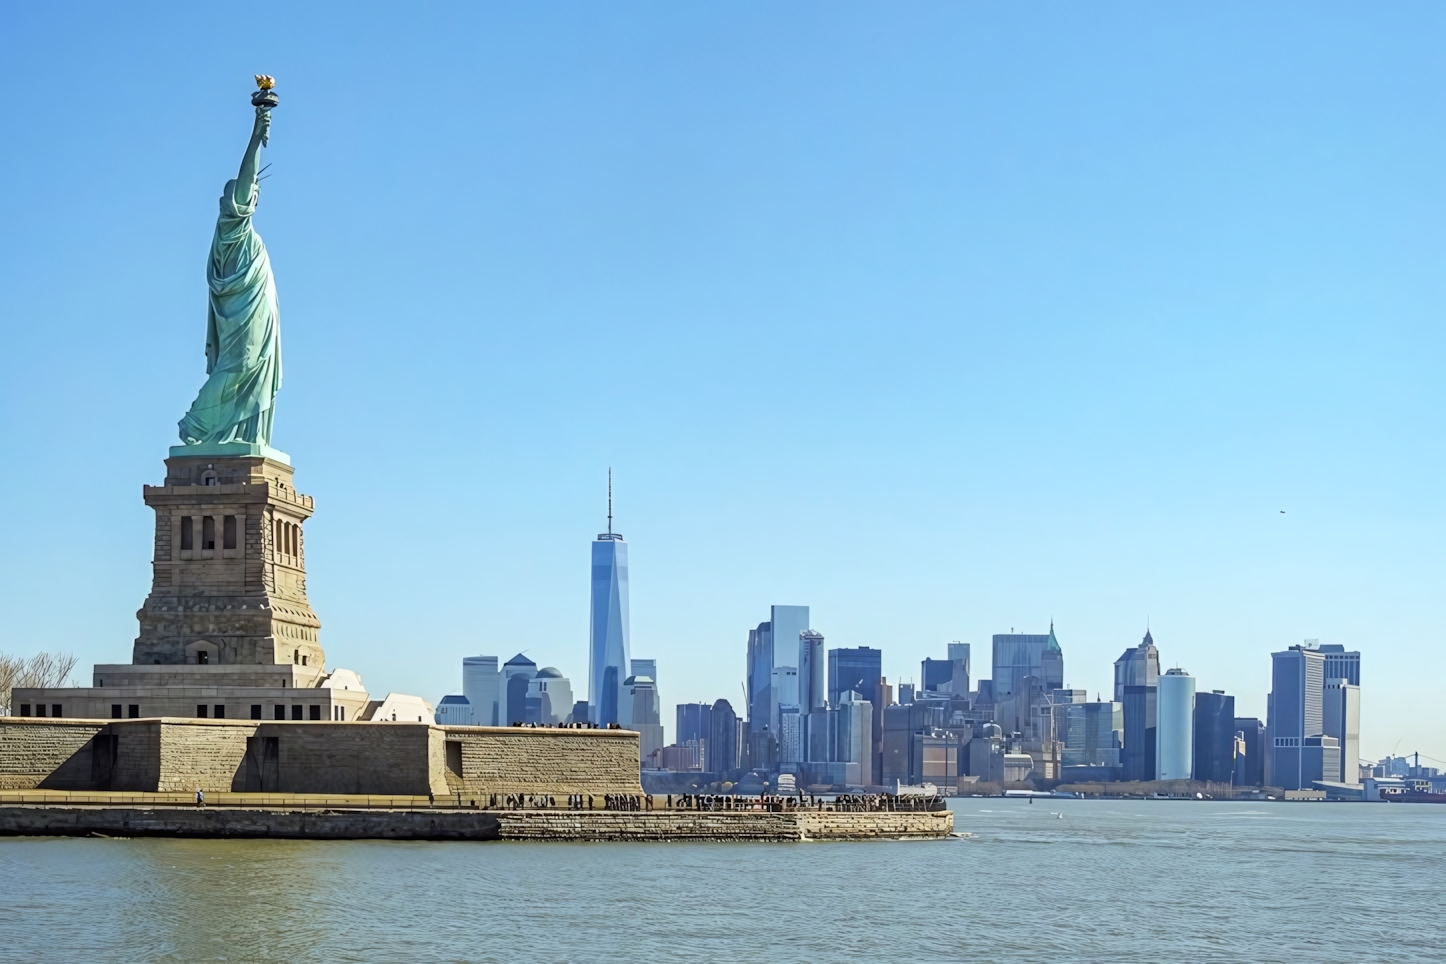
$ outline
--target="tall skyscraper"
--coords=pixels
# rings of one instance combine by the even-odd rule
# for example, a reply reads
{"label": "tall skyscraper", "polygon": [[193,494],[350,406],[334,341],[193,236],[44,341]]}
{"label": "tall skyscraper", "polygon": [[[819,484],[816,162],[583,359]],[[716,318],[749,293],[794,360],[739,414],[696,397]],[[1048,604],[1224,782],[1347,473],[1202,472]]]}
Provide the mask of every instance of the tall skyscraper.
{"label": "tall skyscraper", "polygon": [[821,633],[810,629],[801,634],[799,642],[799,704],[801,712],[807,714],[825,708],[827,697],[825,639]]}
{"label": "tall skyscraper", "polygon": [[1158,678],[1157,691],[1156,780],[1190,780],[1193,774],[1193,730],[1195,679],[1182,669],[1173,668]]}
{"label": "tall skyscraper", "polygon": [[773,641],[771,621],[764,621],[756,628],[749,631],[747,646],[747,669],[746,673],[748,726],[751,748],[756,755],[758,747],[753,745],[767,729],[771,721],[772,693]]}
{"label": "tall skyscraper", "polygon": [[[1360,688],[1344,678],[1326,678],[1324,683],[1322,714],[1323,732],[1328,736],[1334,737],[1338,741],[1340,756],[1339,770],[1341,783],[1359,784],[1359,704]],[[1330,655],[1326,654],[1326,671],[1332,667]]]}
{"label": "tall skyscraper", "polygon": [[1122,703],[1124,731],[1123,766],[1125,780],[1146,781],[1155,779],[1156,752],[1157,693],[1159,673],[1159,655],[1148,629],[1141,644],[1125,651],[1115,663],[1115,701]]}
{"label": "tall skyscraper", "polygon": [[779,719],[779,707],[784,704],[798,706],[800,688],[798,674],[798,662],[802,634],[809,629],[810,612],[807,606],[776,605],[771,607],[769,623],[772,628],[774,670],[788,668],[792,671],[788,676],[790,690],[785,693],[774,687],[770,709],[770,720],[773,730],[777,734]]}
{"label": "tall skyscraper", "polygon": [[1195,780],[1222,783],[1234,783],[1236,727],[1234,713],[1235,699],[1219,690],[1208,693],[1198,693],[1195,698],[1193,771]]}
{"label": "tall skyscraper", "polygon": [[772,717],[769,731],[779,735],[780,720],[784,707],[792,707],[796,714],[799,708],[799,674],[797,668],[790,666],[775,666],[772,673],[772,688],[773,698]]}
{"label": "tall skyscraper", "polygon": [[[1346,651],[1343,645],[1337,644],[1318,645],[1318,651],[1325,657],[1324,679],[1343,679],[1353,686],[1360,687],[1360,653],[1356,651]],[[1308,647],[1313,641],[1307,640]]]}
{"label": "tall skyscraper", "polygon": [[840,706],[843,694],[851,691],[859,693],[865,701],[875,702],[879,695],[879,685],[882,678],[882,654],[880,650],[869,647],[837,648],[828,651],[828,699],[830,706]]}
{"label": "tall skyscraper", "polygon": [[1268,750],[1265,724],[1257,718],[1237,718],[1233,721],[1235,730],[1243,739],[1244,757],[1237,757],[1235,784],[1245,786],[1262,786],[1264,782],[1264,763]]}
{"label": "tall skyscraper", "polygon": [[642,766],[646,768],[657,768],[659,762],[657,756],[664,744],[664,729],[659,715],[660,703],[653,680],[644,676],[628,676],[622,689],[623,706],[619,710],[620,715],[627,714],[625,728],[638,731]]}
{"label": "tall skyscraper", "polygon": [[868,778],[863,783],[871,784],[881,765],[883,711],[892,701],[892,694],[882,678],[882,654],[880,650],[868,647],[829,649],[828,686],[830,706],[840,707],[850,692],[857,693],[871,705],[867,719],[874,730],[869,741],[870,750],[861,764]]}
{"label": "tall skyscraper", "polygon": [[796,704],[781,704],[779,708],[778,743],[779,762],[783,764],[795,764],[803,762],[804,751],[803,740],[803,715]]}
{"label": "tall skyscraper", "polygon": [[679,745],[684,745],[692,740],[705,741],[710,737],[712,707],[705,703],[676,704],[676,726],[674,742]]}
{"label": "tall skyscraper", "polygon": [[[835,762],[857,765],[857,777],[846,781],[860,785],[872,785],[875,781],[875,763],[877,755],[874,749],[873,703],[867,699],[861,699],[856,696],[858,690],[845,690],[836,709],[829,713],[834,723],[832,738],[832,757]],[[848,650],[833,650],[830,655],[835,652],[848,652]]]}
{"label": "tall skyscraper", "polygon": [[[776,605],[770,609],[770,619],[749,632],[748,640],[746,681],[749,719],[751,766],[770,766],[774,761],[766,758],[770,742],[776,749],[778,737],[778,707],[782,701],[774,689],[774,670],[780,667],[791,667],[797,674],[802,634],[809,629],[809,607]],[[792,705],[797,705],[798,695],[796,689]]]}
{"label": "tall skyscraper", "polygon": [[947,694],[959,698],[967,698],[970,690],[969,645],[952,641],[947,648],[948,658],[943,660],[929,658],[921,662],[920,690],[925,693]]}
{"label": "tall skyscraper", "polygon": [[1023,693],[1023,681],[1028,677],[1038,677],[1045,692],[1064,686],[1063,655],[1051,622],[1049,634],[997,634],[992,637],[992,664],[994,693],[996,700]]}
{"label": "tall skyscraper", "polygon": [[1272,688],[1268,702],[1267,730],[1270,743],[1267,782],[1283,789],[1311,789],[1317,780],[1336,782],[1340,779],[1341,756],[1339,739],[1324,733],[1325,655],[1318,650],[1302,646],[1292,646],[1286,651],[1272,654]]}
{"label": "tall skyscraper", "polygon": [[472,725],[491,726],[503,725],[498,656],[473,656],[463,658],[463,695],[471,706]]}
{"label": "tall skyscraper", "polygon": [[714,773],[725,773],[738,767],[738,720],[729,700],[719,699],[712,706],[709,721],[709,732],[704,764],[706,771]]}
{"label": "tall skyscraper", "polygon": [[618,722],[623,711],[623,686],[629,675],[629,602],[627,548],[622,536],[612,531],[612,509],[611,480],[609,470],[608,503],[608,532],[599,535],[592,545],[590,638],[589,645],[589,702],[592,722],[601,725]]}

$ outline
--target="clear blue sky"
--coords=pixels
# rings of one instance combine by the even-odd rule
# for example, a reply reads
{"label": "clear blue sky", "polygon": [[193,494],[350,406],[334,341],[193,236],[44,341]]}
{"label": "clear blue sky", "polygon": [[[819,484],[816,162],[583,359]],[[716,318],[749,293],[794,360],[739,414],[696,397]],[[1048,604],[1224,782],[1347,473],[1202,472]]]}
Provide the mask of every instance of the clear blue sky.
{"label": "clear blue sky", "polygon": [[371,688],[438,696],[459,688],[462,655],[527,653],[585,688],[589,541],[604,527],[605,470],[615,470],[617,526],[631,544],[633,655],[656,657],[664,703],[740,696],[746,634],[772,603],[808,604],[829,646],[880,646],[888,677],[910,679],[952,639],[974,644],[976,676],[986,675],[991,633],[1057,627],[1070,684],[1108,693],[1112,661],[1151,626],[1164,658],[1263,716],[1271,652],[1313,637],[1363,650],[1363,753],[1418,750],[1446,760],[1442,647],[1443,61],[1446,9],[1437,4],[1225,4],[1166,10],[1147,4],[593,4],[272,6],[230,15],[219,5],[10,4],[0,14],[6,92],[0,172],[0,266],[7,373],[0,385],[0,492],[10,509],[0,572],[6,651],[72,648],[85,663],[127,661],[148,579],[152,515],[141,502],[203,377],[204,263],[219,195],[249,134],[251,73],[274,73],[281,96],[257,222],[278,273],[286,370],[275,434],[319,508],[308,528],[309,585],[331,664],[357,669]]}

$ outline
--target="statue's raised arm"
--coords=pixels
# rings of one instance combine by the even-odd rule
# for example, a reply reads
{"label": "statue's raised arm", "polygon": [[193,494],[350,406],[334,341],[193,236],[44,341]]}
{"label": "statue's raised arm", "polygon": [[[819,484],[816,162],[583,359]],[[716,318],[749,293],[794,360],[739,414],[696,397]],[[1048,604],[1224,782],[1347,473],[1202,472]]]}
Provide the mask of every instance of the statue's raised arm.
{"label": "statue's raised arm", "polygon": [[270,108],[258,106],[252,134],[242,160],[235,185],[235,198],[238,206],[249,207],[257,189],[257,175],[261,148],[269,143],[270,115]]}
{"label": "statue's raised arm", "polygon": [[286,458],[270,448],[274,399],[280,387],[282,372],[279,333],[279,308],[267,251],[251,222],[259,201],[258,170],[260,150],[269,140],[270,110],[277,104],[270,77],[257,76],[259,91],[251,98],[256,111],[252,132],[236,178],[227,182],[219,202],[220,209],[207,266],[209,305],[206,338],[207,380],[190,409],[179,424],[181,440],[197,454],[259,454]]}

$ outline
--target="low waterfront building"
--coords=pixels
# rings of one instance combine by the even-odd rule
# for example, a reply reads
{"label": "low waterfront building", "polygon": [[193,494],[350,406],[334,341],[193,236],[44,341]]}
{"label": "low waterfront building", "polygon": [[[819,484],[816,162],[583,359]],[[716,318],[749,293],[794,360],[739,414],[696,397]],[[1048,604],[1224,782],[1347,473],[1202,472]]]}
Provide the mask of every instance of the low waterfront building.
{"label": "low waterfront building", "polygon": [[1004,782],[1022,782],[1029,778],[1034,769],[1034,759],[1027,753],[1004,753],[1002,760],[1003,773],[1002,778]]}
{"label": "low waterfront building", "polygon": [[435,712],[431,704],[422,698],[406,694],[389,693],[385,698],[370,705],[365,718],[372,722],[427,722],[434,719]]}
{"label": "low waterfront building", "polygon": [[437,705],[434,721],[439,725],[473,725],[473,718],[472,707],[465,696],[458,694],[452,694],[443,697]]}

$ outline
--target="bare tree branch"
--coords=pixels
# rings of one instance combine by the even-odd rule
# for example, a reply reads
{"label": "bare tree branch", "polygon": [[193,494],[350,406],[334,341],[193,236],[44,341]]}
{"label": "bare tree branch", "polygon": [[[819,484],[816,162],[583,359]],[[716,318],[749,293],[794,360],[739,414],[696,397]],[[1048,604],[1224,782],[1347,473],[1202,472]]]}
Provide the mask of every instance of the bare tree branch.
{"label": "bare tree branch", "polygon": [[51,688],[65,685],[78,661],[74,654],[41,652],[27,659],[0,653],[0,713],[8,715],[12,712],[11,697],[13,688]]}

